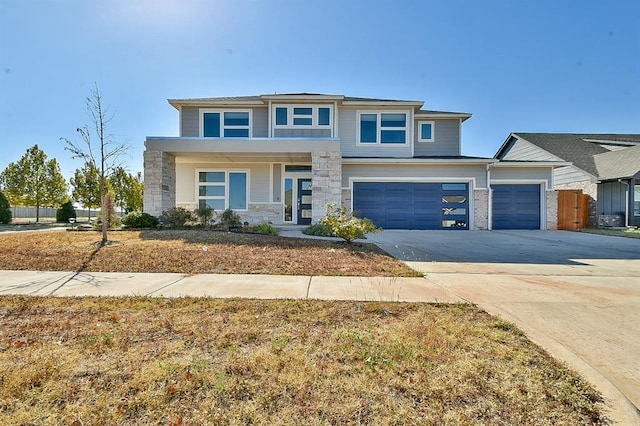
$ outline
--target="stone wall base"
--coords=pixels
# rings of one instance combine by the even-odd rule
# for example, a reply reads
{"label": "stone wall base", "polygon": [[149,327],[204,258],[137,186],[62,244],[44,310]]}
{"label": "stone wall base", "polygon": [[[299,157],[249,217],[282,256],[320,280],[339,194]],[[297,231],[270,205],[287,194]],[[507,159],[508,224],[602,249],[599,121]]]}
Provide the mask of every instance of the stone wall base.
{"label": "stone wall base", "polygon": [[554,190],[550,190],[546,192],[546,230],[558,230],[558,192]]}
{"label": "stone wall base", "polygon": [[474,193],[474,230],[488,230],[489,208],[488,204],[489,200],[489,189],[477,189],[473,191]]}

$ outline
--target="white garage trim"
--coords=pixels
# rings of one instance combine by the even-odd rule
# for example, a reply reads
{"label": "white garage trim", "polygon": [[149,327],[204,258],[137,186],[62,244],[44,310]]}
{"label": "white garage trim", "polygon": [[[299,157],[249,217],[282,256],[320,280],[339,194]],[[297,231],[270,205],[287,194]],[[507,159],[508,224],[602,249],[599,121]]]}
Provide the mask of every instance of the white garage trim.
{"label": "white garage trim", "polygon": [[[547,230],[547,211],[546,194],[549,190],[547,187],[547,179],[491,179],[489,186],[489,195],[490,203],[492,202],[493,194],[492,184],[515,184],[513,185],[521,184],[537,184],[541,186],[540,195],[540,230]],[[493,230],[493,210],[490,206],[491,212],[488,218],[489,223],[488,229]]]}
{"label": "white garage trim", "polygon": [[423,177],[349,177],[349,189],[352,195],[350,205],[350,210],[353,211],[354,194],[353,184],[357,182],[385,182],[390,183],[394,182],[413,183],[466,183],[470,186],[468,188],[469,194],[469,220],[469,230],[475,230],[475,201],[474,192],[476,184],[476,180],[475,177],[436,178],[430,177],[427,178]]}

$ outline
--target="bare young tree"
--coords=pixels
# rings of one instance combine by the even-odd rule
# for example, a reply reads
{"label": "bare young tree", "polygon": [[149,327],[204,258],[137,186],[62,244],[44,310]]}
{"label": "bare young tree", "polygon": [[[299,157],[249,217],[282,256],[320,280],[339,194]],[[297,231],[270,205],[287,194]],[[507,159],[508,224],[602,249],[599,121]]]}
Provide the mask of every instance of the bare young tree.
{"label": "bare young tree", "polygon": [[[85,125],[76,129],[82,140],[74,141],[64,138],[60,139],[66,143],[65,149],[71,153],[72,157],[82,159],[85,164],[90,164],[99,171],[100,195],[102,211],[106,204],[105,198],[107,193],[107,181],[109,177],[120,165],[121,157],[129,147],[126,143],[117,141],[115,135],[108,132],[108,126],[114,115],[109,111],[109,107],[104,105],[103,95],[96,83],[85,103],[86,109],[91,122],[89,126]],[[102,246],[108,242],[108,222],[102,218]]]}

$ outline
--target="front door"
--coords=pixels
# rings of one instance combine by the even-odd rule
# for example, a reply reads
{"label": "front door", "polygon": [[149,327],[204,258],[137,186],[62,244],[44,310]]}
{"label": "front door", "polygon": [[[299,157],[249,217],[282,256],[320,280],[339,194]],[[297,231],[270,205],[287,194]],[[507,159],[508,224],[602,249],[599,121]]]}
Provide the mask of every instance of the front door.
{"label": "front door", "polygon": [[311,223],[312,213],[312,194],[311,179],[298,179],[297,204],[297,223],[301,225],[308,225]]}

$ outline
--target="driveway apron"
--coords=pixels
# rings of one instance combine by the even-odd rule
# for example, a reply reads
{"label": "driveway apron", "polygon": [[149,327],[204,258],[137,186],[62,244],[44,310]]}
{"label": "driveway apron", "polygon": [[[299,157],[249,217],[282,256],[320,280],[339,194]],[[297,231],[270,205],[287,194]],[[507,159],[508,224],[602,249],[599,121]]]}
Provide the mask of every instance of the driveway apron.
{"label": "driveway apron", "polygon": [[610,409],[609,418],[620,424],[640,424],[640,323],[640,239],[625,238],[564,231],[385,231],[368,237],[384,250],[425,274],[425,279],[444,288],[494,314],[514,323],[532,339],[592,382],[602,393]]}

